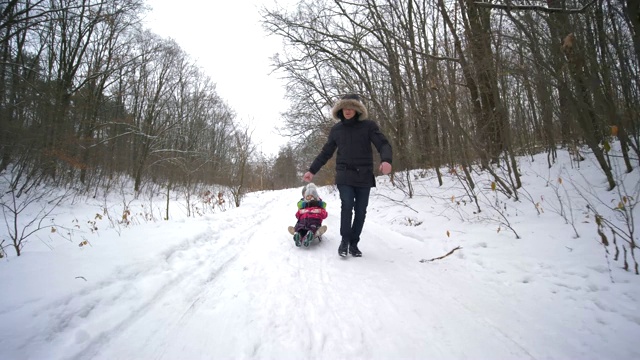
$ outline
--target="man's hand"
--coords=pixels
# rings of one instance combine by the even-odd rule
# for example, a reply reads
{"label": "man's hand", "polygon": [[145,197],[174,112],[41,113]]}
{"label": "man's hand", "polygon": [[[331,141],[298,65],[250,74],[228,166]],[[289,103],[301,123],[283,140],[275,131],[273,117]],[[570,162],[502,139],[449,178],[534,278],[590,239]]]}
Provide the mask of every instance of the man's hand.
{"label": "man's hand", "polygon": [[310,172],[309,171],[305,173],[303,177],[303,181],[307,182],[311,182],[314,176],[315,175]]}
{"label": "man's hand", "polygon": [[392,166],[390,163],[386,162],[382,162],[380,165],[379,170],[382,174],[387,175],[392,171]]}

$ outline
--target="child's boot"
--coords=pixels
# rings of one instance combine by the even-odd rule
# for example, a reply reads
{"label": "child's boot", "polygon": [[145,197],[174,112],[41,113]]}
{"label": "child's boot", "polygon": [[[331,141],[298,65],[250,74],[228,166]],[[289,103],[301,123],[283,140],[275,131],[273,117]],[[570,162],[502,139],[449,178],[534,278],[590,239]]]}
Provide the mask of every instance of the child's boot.
{"label": "child's boot", "polygon": [[312,241],[314,237],[314,234],[310,229],[304,237],[304,241],[303,244],[305,247],[309,247],[309,246]]}
{"label": "child's boot", "polygon": [[301,246],[301,236],[299,232],[295,232],[294,236],[293,237],[294,241],[296,246],[299,247]]}

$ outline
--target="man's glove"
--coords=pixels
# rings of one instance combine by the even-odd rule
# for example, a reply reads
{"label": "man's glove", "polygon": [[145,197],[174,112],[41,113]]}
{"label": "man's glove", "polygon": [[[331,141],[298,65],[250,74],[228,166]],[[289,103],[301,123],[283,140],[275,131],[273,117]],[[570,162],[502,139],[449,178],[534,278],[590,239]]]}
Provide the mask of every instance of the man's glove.
{"label": "man's glove", "polygon": [[382,162],[380,165],[379,170],[382,174],[387,175],[392,171],[392,166],[390,163],[386,162]]}
{"label": "man's glove", "polygon": [[309,171],[305,173],[303,177],[303,181],[307,182],[311,182],[314,176],[315,175],[310,172]]}

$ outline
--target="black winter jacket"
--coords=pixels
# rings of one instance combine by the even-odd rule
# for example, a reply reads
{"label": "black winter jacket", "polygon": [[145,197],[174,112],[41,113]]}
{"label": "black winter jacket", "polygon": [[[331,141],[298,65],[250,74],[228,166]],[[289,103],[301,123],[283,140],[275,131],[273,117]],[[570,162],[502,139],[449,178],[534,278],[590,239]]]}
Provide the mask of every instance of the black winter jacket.
{"label": "black winter jacket", "polygon": [[326,164],[337,148],[335,183],[360,187],[376,187],[371,143],[375,146],[383,162],[392,163],[392,148],[387,139],[380,131],[378,126],[373,120],[359,120],[355,118],[350,120],[342,120],[331,128],[329,136],[320,153],[310,166],[309,171],[314,175]]}

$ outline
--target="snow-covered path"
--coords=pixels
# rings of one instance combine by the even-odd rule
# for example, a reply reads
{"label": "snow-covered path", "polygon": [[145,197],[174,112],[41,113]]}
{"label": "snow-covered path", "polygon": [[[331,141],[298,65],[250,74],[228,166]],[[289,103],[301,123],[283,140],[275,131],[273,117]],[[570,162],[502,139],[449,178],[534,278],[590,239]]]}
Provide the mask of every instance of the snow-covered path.
{"label": "snow-covered path", "polygon": [[[58,291],[43,297],[35,290],[28,302],[14,302],[0,311],[0,356],[7,359],[202,359],[225,358],[285,359],[311,358],[316,359],[358,358],[369,359],[429,358],[446,359],[479,358],[506,359],[601,359],[640,354],[625,343],[640,326],[640,320],[626,317],[628,301],[615,300],[624,294],[637,300],[637,286],[612,291],[589,280],[592,276],[606,277],[602,268],[573,270],[527,254],[538,245],[535,238],[515,243],[510,235],[499,236],[491,229],[474,228],[472,237],[460,236],[455,243],[434,235],[449,226],[434,220],[428,226],[435,231],[389,226],[389,211],[380,211],[385,198],[374,197],[362,239],[363,258],[341,258],[336,254],[339,241],[339,201],[335,194],[326,194],[329,230],[321,243],[314,242],[310,248],[296,248],[285,228],[294,222],[296,189],[255,194],[247,198],[242,207],[202,218],[140,226],[126,231],[138,231],[139,243],[118,251],[131,251],[140,255],[119,255],[104,247],[90,256],[113,258],[110,266],[69,270],[71,292]],[[464,248],[444,260],[422,263],[418,260],[445,254],[455,244]],[[566,243],[546,247],[550,254],[566,247]],[[96,258],[96,263],[109,263],[102,258]],[[71,277],[81,274],[86,281]],[[611,337],[614,330],[623,336]]]}

